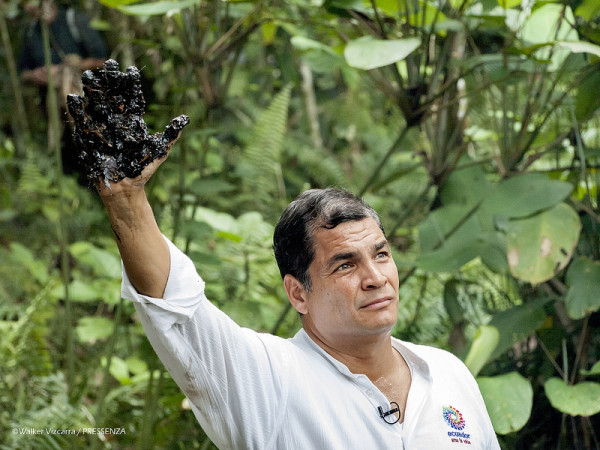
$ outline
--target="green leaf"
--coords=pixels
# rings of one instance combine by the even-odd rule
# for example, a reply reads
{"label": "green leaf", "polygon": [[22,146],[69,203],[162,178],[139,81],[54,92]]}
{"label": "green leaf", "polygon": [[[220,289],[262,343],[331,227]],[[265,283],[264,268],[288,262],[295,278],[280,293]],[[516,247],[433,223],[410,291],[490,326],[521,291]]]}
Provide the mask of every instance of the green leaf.
{"label": "green leaf", "polygon": [[208,208],[198,207],[195,216],[195,220],[199,222],[203,222],[211,226],[215,230],[233,234],[237,234],[238,230],[238,226],[235,218],[231,215],[226,213],[218,212]]}
{"label": "green leaf", "polygon": [[237,234],[227,232],[223,231],[217,231],[217,236],[221,237],[230,241],[238,243],[242,241],[243,237]]}
{"label": "green leaf", "polygon": [[190,187],[190,191],[199,196],[206,199],[212,199],[216,195],[224,195],[236,189],[236,186],[224,180],[218,179],[210,179],[200,178],[194,180]]}
{"label": "green leaf", "polygon": [[502,215],[511,218],[525,217],[553,206],[566,199],[573,189],[570,183],[550,179],[545,174],[527,173],[509,178],[496,186],[482,204],[494,214]]}
{"label": "green leaf", "polygon": [[[478,235],[480,228],[478,223],[471,214],[473,208],[471,205],[457,204],[450,204],[450,205],[439,208],[430,213],[426,219],[418,226],[418,231],[420,247],[423,252],[432,251],[441,247],[441,244],[447,245],[449,239],[455,240],[459,246],[467,241],[473,240]],[[451,236],[449,233],[455,230]]]}
{"label": "green leaf", "polygon": [[48,269],[46,265],[41,260],[37,259],[29,249],[20,243],[14,242],[10,242],[10,258],[28,270],[31,275],[41,284],[46,284],[49,278]]}
{"label": "green leaf", "polygon": [[529,381],[517,372],[512,372],[494,377],[478,377],[477,381],[493,426],[496,433],[504,435],[520,430],[527,422],[531,414],[533,399],[533,390]]}
{"label": "green leaf", "polygon": [[574,27],[569,24],[575,23],[575,17],[570,7],[566,7],[561,4],[555,3],[547,3],[533,11],[518,32],[518,36],[523,42],[523,46],[538,45],[544,46],[534,51],[536,58],[541,61],[550,61],[549,70],[555,70],[559,68],[570,54],[571,50],[563,48],[557,48],[554,44],[555,41],[569,41],[573,42],[578,40],[578,34]]}
{"label": "green leaf", "polygon": [[121,6],[137,2],[140,0],[99,0],[100,3],[108,7],[113,8],[117,8]]}
{"label": "green leaf", "polygon": [[[474,165],[459,169],[452,172],[443,187],[440,193],[440,198],[444,206],[453,203],[460,203],[468,205],[475,205],[483,199],[487,197],[493,188],[493,186],[486,177],[485,173],[479,165]],[[462,161],[467,164],[472,162],[469,158]]]}
{"label": "green leaf", "polygon": [[191,221],[186,221],[181,224],[181,236],[197,242],[203,242],[209,239],[214,236],[214,229],[210,225],[205,222],[190,220]]}
{"label": "green leaf", "polygon": [[132,5],[131,6],[121,5],[116,7],[122,12],[129,15],[143,16],[164,15],[172,11],[176,11],[190,7],[201,2],[200,0],[184,0],[180,1],[162,1]]}
{"label": "green leaf", "polygon": [[479,255],[483,263],[489,268],[496,273],[503,274],[509,274],[508,264],[506,256],[506,238],[505,234],[498,231],[489,231],[487,232],[482,232],[478,237],[479,251]]}
{"label": "green leaf", "polygon": [[245,242],[267,243],[267,247],[271,245],[273,230],[273,226],[264,221],[262,215],[255,211],[254,211],[243,214],[238,218],[238,222],[241,232],[241,234]]}
{"label": "green leaf", "polygon": [[271,45],[275,41],[275,37],[278,29],[278,25],[274,22],[268,22],[260,25],[261,32],[263,45]]}
{"label": "green leaf", "polygon": [[[125,385],[131,384],[131,379],[129,375],[129,369],[127,363],[122,359],[116,356],[112,356],[109,371],[110,374],[122,384]],[[104,368],[107,363],[107,358],[103,356],[101,359],[101,364]]]}
{"label": "green leaf", "polygon": [[408,21],[411,26],[421,29],[428,33],[432,32],[431,25],[436,25],[445,21],[446,21],[446,17],[444,13],[434,5],[434,2],[419,1],[419,8],[416,9],[416,13],[410,14]]}
{"label": "green leaf", "polygon": [[459,239],[455,239],[448,243],[438,250],[424,253],[418,257],[417,264],[420,269],[430,272],[452,272],[458,270],[465,264],[477,257],[480,249],[478,243],[473,240],[461,243]]}
{"label": "green leaf", "polygon": [[347,63],[351,66],[359,69],[368,70],[389,65],[405,59],[411,53],[419,47],[421,43],[420,39],[416,38],[409,38],[397,40],[381,40],[375,39],[369,36],[364,36],[348,43],[345,48],[344,53]]}
{"label": "green leaf", "polygon": [[[69,284],[69,296],[72,301],[81,302],[85,303],[88,302],[92,302],[97,300],[102,297],[102,292],[98,291],[92,284],[85,282],[79,279],[75,279],[74,281]],[[59,287],[62,296],[62,286],[57,286],[57,290]]]}
{"label": "green leaf", "polygon": [[599,361],[594,364],[590,370],[587,370],[581,369],[580,372],[582,375],[589,376],[600,375],[600,361]]}
{"label": "green leaf", "polygon": [[128,369],[132,374],[137,375],[141,374],[147,371],[148,369],[147,363],[137,357],[133,356],[129,356],[125,361],[127,365]]}
{"label": "green leaf", "polygon": [[551,278],[566,266],[577,243],[581,228],[581,224],[577,213],[568,205],[561,203],[550,209],[528,218],[509,221],[507,228],[507,255],[510,271],[515,277],[533,284],[540,283]]}
{"label": "green leaf", "polygon": [[338,56],[338,54],[330,47],[318,41],[302,36],[293,36],[290,40],[292,46],[298,50],[302,51],[317,50],[325,52],[330,54],[333,56]]}
{"label": "green leaf", "polygon": [[485,325],[478,327],[475,338],[464,362],[467,367],[474,376],[478,376],[477,375],[490,358],[499,341],[499,333],[497,329],[492,326]]}
{"label": "green leaf", "polygon": [[88,242],[83,241],[71,244],[70,249],[71,254],[80,262],[90,267],[94,272],[94,274],[111,278],[121,278],[121,266],[120,259],[115,255],[103,249],[99,248]]}
{"label": "green leaf", "polygon": [[590,92],[600,92],[600,73],[596,71],[586,78],[578,85],[577,94],[575,102],[575,114],[576,118],[579,122],[586,120],[592,116],[592,114],[600,108],[600,96],[596,95],[590,95]]}
{"label": "green leaf", "polygon": [[553,407],[562,412],[574,416],[582,416],[586,417],[591,416],[600,412],[600,384],[592,382],[584,382],[569,386],[565,384],[563,380],[555,377],[549,379],[545,384],[544,388],[546,395]]}
{"label": "green leaf", "polygon": [[496,358],[515,345],[528,337],[544,324],[546,316],[543,307],[551,300],[549,297],[534,300],[522,305],[513,307],[509,309],[495,314],[490,321],[489,325],[493,326],[499,330],[499,341],[497,346],[492,355],[492,359]]}
{"label": "green leaf", "polygon": [[499,7],[500,5],[503,9],[507,9],[514,8],[521,5],[522,1],[520,0],[497,0]]}
{"label": "green leaf", "polygon": [[576,15],[581,17],[590,22],[596,15],[600,14],[600,3],[596,0],[583,0],[579,5],[575,11]]}
{"label": "green leaf", "polygon": [[588,53],[600,57],[600,46],[588,42],[584,42],[576,41],[575,42],[569,41],[556,41],[556,45],[569,50],[574,53]]}
{"label": "green leaf", "polygon": [[571,27],[564,23],[565,26],[561,26],[557,36],[557,26],[565,17],[570,24],[574,17],[571,9],[560,4],[556,4],[548,3],[534,10],[528,18],[519,32],[519,37],[529,45],[550,43],[556,40],[567,41],[577,41],[577,32]]}
{"label": "green leaf", "polygon": [[76,327],[76,332],[78,340],[83,343],[93,343],[99,340],[107,338],[112,335],[114,328],[114,322],[108,318],[92,316],[87,316],[79,319],[78,324]]}
{"label": "green leaf", "polygon": [[583,257],[574,261],[570,266],[566,275],[566,283],[569,287],[565,300],[569,317],[573,319],[580,319],[600,309],[600,262],[591,260],[587,258]]}

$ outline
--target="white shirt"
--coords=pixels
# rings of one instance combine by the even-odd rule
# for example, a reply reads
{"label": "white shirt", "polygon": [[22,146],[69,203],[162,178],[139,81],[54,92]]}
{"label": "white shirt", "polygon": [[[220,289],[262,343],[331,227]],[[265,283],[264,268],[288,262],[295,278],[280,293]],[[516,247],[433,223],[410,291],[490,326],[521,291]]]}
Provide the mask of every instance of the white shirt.
{"label": "white shirt", "polygon": [[405,412],[404,423],[388,424],[380,417],[378,406],[385,411],[391,409],[388,400],[365,375],[351,373],[346,366],[327,354],[301,329],[293,339],[285,339],[240,327],[205,298],[203,282],[190,259],[168,241],[171,258],[171,268],[163,300],[138,294],[124,271],[122,296],[133,301],[149,340],[166,368],[187,397],[202,428],[220,449],[382,450],[387,449],[500,449],[477,384],[465,366],[450,352],[391,339],[392,344],[401,354],[410,368],[412,379]]}

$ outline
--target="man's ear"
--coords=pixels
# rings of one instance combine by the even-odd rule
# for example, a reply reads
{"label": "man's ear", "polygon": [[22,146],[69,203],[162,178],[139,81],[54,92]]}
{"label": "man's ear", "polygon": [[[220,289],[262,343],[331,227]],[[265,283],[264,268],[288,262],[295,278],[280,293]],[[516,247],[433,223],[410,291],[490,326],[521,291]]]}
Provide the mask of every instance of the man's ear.
{"label": "man's ear", "polygon": [[307,301],[307,292],[304,288],[301,282],[291,274],[285,274],[283,281],[284,287],[287,294],[289,300],[293,307],[301,314],[306,314],[308,309]]}

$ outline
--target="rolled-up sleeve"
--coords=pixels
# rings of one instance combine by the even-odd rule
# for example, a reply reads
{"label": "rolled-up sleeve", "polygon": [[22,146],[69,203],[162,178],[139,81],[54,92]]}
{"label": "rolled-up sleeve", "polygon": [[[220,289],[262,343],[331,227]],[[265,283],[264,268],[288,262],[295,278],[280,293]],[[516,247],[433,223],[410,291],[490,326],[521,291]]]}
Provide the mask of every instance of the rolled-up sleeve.
{"label": "rolled-up sleeve", "polygon": [[163,298],[159,299],[140,294],[135,290],[123,266],[123,279],[121,293],[122,297],[137,303],[143,304],[149,318],[156,329],[165,330],[171,328],[176,323],[182,324],[189,320],[195,313],[201,302],[205,300],[204,293],[204,282],[198,274],[192,261],[171,242],[165,238],[170,250],[170,270]]}

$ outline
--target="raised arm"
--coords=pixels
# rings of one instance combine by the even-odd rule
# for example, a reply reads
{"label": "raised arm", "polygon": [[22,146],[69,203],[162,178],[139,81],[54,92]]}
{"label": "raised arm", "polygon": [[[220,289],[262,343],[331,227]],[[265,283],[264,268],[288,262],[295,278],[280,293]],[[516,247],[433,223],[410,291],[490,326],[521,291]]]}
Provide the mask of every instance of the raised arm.
{"label": "raised arm", "polygon": [[167,156],[170,149],[177,140],[182,130],[190,121],[185,114],[174,118],[163,132],[150,135],[143,119],[145,104],[142,91],[139,70],[133,66],[121,73],[117,61],[107,60],[102,69],[95,71],[88,70],[82,75],[83,95],[67,95],[67,105],[74,122],[74,139],[80,149],[79,159],[83,175],[90,183],[95,185],[108,213],[122,259],[129,279],[140,294],[158,298],[163,297],[170,270],[170,256],[168,247],[158,227],[144,189],[146,183]]}
{"label": "raised arm", "polygon": [[126,178],[118,182],[111,182],[109,187],[101,180],[96,186],[107,211],[119,250],[127,273],[133,285],[139,293],[156,298],[162,298],[170,270],[169,250],[157,224],[151,207],[147,199],[144,188],[145,184],[156,169],[167,157],[155,161],[146,167],[140,176],[134,179]]}

